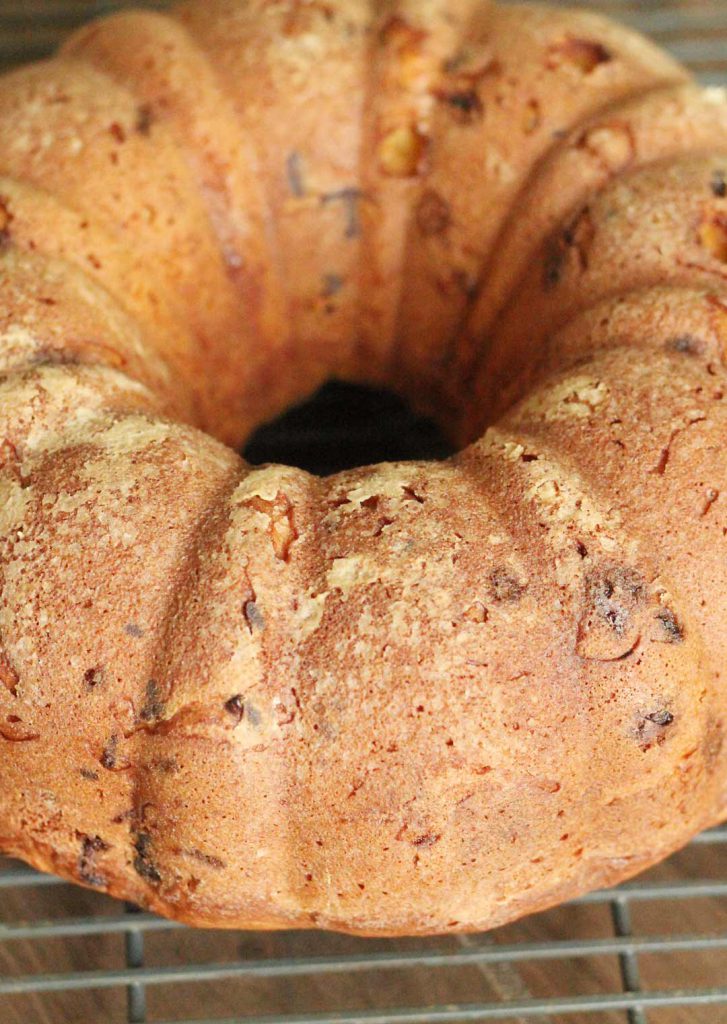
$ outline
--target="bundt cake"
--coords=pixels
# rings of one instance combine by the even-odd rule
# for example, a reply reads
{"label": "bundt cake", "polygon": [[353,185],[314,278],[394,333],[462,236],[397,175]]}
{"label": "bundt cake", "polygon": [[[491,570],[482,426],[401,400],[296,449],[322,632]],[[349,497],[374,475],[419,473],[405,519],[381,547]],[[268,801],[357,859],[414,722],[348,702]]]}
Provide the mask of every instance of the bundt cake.
{"label": "bundt cake", "polygon": [[[721,90],[700,90],[681,67],[640,37],[584,10],[494,6],[481,0],[199,0],[163,13],[122,12],[79,31],[54,59],[5,75],[0,92],[0,849],[35,866],[196,925],[260,928],[313,926],[380,935],[483,929],[638,872],[727,815],[727,179],[727,101]],[[381,464],[319,479],[293,467],[247,465],[235,452],[254,429],[332,377],[389,387],[439,421],[461,450],[445,462]]]}

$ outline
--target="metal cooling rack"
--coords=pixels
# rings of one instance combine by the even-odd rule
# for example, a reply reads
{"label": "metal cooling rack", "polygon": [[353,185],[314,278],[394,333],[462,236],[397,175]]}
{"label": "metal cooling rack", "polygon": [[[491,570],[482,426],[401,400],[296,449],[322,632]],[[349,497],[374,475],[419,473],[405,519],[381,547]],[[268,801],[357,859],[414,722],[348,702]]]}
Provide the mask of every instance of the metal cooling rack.
{"label": "metal cooling rack", "polygon": [[[429,1024],[499,1020],[527,1024],[727,1024],[727,828],[705,832],[685,850],[631,884],[598,893],[483,935],[410,940],[361,940],[344,936],[293,932],[267,933],[205,932],[188,929],[0,858],[0,1024],[107,1024],[153,1022],[168,1024]],[[447,447],[428,424],[415,420],[393,399],[359,389],[330,385],[315,400],[258,434],[246,452],[252,461],[283,461],[323,473],[366,461],[444,456]],[[649,34],[690,66],[705,84],[727,83],[727,0],[642,1],[603,0],[590,4]],[[122,5],[99,0],[0,0],[0,68],[45,55],[79,22]],[[136,6],[163,7],[165,3],[140,3]]]}
{"label": "metal cooling rack", "polygon": [[[89,959],[81,968],[0,976],[0,1006],[7,1006],[3,1020],[70,1022],[74,1020],[222,1024],[256,1021],[260,1024],[434,1024],[471,1021],[626,1021],[630,1024],[654,1024],[658,1021],[718,1022],[727,1020],[727,985],[719,982],[727,962],[727,880],[721,878],[656,880],[652,877],[611,890],[589,894],[565,906],[489,934],[436,940],[376,941],[288,932],[264,937],[248,934],[196,932],[129,907],[121,914],[115,902],[9,862],[0,875],[0,896],[43,894],[45,907],[58,906],[58,893],[96,907],[81,914],[57,913],[50,917],[8,921],[0,926],[0,953],[15,943],[38,947],[51,941],[81,942]],[[415,988],[425,977],[442,976],[447,993],[479,991],[484,999],[405,1006],[386,1004],[402,985],[389,985],[392,974],[413,976]],[[653,974],[654,960],[671,960],[671,978],[678,983],[688,958],[715,958],[714,984],[698,987],[652,988],[640,975]],[[235,1016],[181,1016],[179,987],[195,986],[211,993],[233,982],[236,992],[212,1003],[235,1005]],[[353,978],[363,975],[375,981],[356,988],[385,1002],[308,1012],[307,1006],[325,1004],[326,986],[335,978],[334,995],[350,991]],[[592,978],[588,965],[612,961],[614,984],[599,991],[581,991],[583,985],[572,987],[573,969],[558,972],[564,965],[583,964],[582,979]],[[725,868],[726,826],[700,835],[682,857],[711,850],[707,861]],[[95,1005],[88,1016],[67,1016],[68,997],[100,992],[127,993],[125,1010],[117,1001],[80,1001],[81,1013]],[[658,934],[640,934],[639,910],[659,908],[663,931]],[[530,993],[527,977],[549,977],[552,994],[542,996]],[[110,944],[117,945],[119,966],[99,966],[90,951],[95,948],[108,960]],[[708,932],[686,929],[687,923],[708,918],[722,927]],[[239,953],[224,959],[210,958],[222,938]],[[173,941],[178,937],[199,939],[195,956],[184,959],[186,944]],[[258,1015],[254,1007],[278,1003],[287,1012]],[[683,908],[721,904],[720,912],[690,914]],[[534,941],[527,933],[551,933],[547,940]],[[162,951],[180,961],[158,963]],[[151,940],[156,940],[148,963],[145,958]],[[548,967],[546,975],[532,970],[539,965]],[[174,1016],[164,1016],[164,1007],[178,1011]],[[268,995],[261,995],[260,981],[268,987]],[[681,1010],[682,1016],[663,1016]]]}

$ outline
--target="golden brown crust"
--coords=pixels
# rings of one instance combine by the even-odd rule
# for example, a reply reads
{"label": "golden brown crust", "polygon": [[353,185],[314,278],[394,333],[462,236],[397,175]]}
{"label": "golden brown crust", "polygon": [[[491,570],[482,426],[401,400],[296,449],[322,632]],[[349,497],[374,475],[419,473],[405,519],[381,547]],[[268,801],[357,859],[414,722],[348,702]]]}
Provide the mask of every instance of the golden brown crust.
{"label": "golden brown crust", "polygon": [[[179,20],[151,12],[129,11],[91,24],[68,40],[63,52],[82,58],[123,85],[136,98],[138,123],[147,137],[161,128],[172,132],[190,168],[222,258],[214,286],[218,303],[223,306],[212,342],[208,347],[208,372],[215,381],[215,433],[231,444],[238,443],[256,424],[277,414],[300,391],[301,383],[282,370],[295,362],[282,268],[269,242],[276,216],[269,208],[256,140],[260,138],[260,128],[241,124],[234,96],[227,88],[223,68],[213,65],[199,44],[205,38],[192,21],[187,29]],[[254,39],[248,42],[262,59]],[[229,422],[221,424],[226,409]]]}
{"label": "golden brown crust", "polygon": [[485,333],[532,257],[534,246],[614,178],[646,164],[688,154],[710,151],[727,130],[727,105],[720,90],[703,90],[691,84],[652,89],[635,100],[618,104],[579,124],[548,157],[531,177],[512,215],[497,252],[488,267],[488,277],[468,318],[467,331],[475,338]]}
{"label": "golden brown crust", "polygon": [[[479,61],[465,49],[449,81],[440,85],[430,164],[426,178],[427,196],[435,195],[449,209],[449,229],[431,233],[410,217],[407,251],[407,287],[398,310],[396,355],[404,388],[415,366],[414,390],[426,387],[426,380],[446,369],[450,352],[430,339],[457,344],[462,321],[478,293],[482,278],[501,254],[498,236],[506,223],[522,223],[526,212],[520,208],[543,161],[559,151],[574,128],[649,91],[685,81],[685,72],[665,54],[593,12],[513,5],[494,10]],[[462,96],[477,96],[476,106],[466,118],[461,115]],[[539,225],[534,223],[528,237],[539,237]]]}
{"label": "golden brown crust", "polygon": [[[727,803],[726,695],[721,675],[727,620],[725,438],[727,434],[727,103],[686,83],[683,71],[636,36],[582,12],[500,11],[489,4],[351,0],[275,4],[214,0],[166,14],[123,13],[80,32],[57,59],[0,80],[0,848],[42,868],[198,926],[321,927],[378,935],[484,929],[642,870],[724,816]],[[387,382],[431,410],[469,447],[447,462],[385,464],[318,479],[292,467],[250,467],[226,447],[330,374]]]}
{"label": "golden brown crust", "polygon": [[[464,391],[470,394],[464,404],[463,431],[472,438],[484,424],[473,410],[486,410],[490,417],[507,408],[538,361],[538,354],[546,339],[584,311],[606,300],[654,288],[703,289],[718,303],[727,283],[727,197],[721,194],[721,180],[727,159],[727,145],[724,155],[685,155],[626,172],[569,211],[568,215],[545,237],[487,336],[480,337],[475,364],[469,367]],[[610,338],[608,344],[616,344],[620,339]]]}
{"label": "golden brown crust", "polygon": [[213,0],[206,4],[182,4],[176,15],[185,29],[214,60],[214,70],[221,89],[234,110],[236,122],[230,134],[244,138],[245,150],[240,156],[253,162],[266,204],[267,257],[282,281],[282,300],[278,300],[288,337],[288,357],[278,362],[291,368],[284,402],[318,386],[330,373],[344,373],[349,364],[358,291],[357,268],[363,208],[367,200],[359,180],[361,89],[369,14],[367,0],[275,5],[256,0],[243,4],[233,0]]}

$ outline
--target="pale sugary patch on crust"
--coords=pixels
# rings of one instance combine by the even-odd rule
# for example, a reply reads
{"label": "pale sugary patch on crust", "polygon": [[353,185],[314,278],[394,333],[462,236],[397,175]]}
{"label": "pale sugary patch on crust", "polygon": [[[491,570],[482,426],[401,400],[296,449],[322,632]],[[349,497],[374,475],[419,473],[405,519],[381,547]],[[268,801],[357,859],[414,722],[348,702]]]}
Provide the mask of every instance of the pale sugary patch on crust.
{"label": "pale sugary patch on crust", "polygon": [[372,556],[356,555],[335,559],[326,577],[330,589],[338,590],[344,598],[355,588],[379,581],[387,574],[385,569]]}
{"label": "pale sugary patch on crust", "polygon": [[[400,500],[404,498],[404,489],[412,483],[413,469],[412,465],[382,464],[381,466],[373,467],[362,482],[346,492],[346,497],[349,505],[360,504],[372,497],[386,497]],[[341,510],[346,511],[348,507],[345,503]]]}
{"label": "pale sugary patch on crust", "polygon": [[119,408],[155,408],[157,400],[149,388],[119,372],[105,367],[68,367],[47,365],[23,370],[18,369],[0,377],[0,431],[21,441],[23,456],[38,455],[73,446],[88,440],[89,432],[113,422]]}
{"label": "pale sugary patch on crust", "polygon": [[305,594],[298,598],[298,605],[293,614],[293,619],[296,624],[296,628],[301,639],[306,639],[317,630],[321,623],[325,609],[328,592],[314,594]]}
{"label": "pale sugary patch on crust", "polygon": [[8,479],[5,475],[0,475],[0,537],[4,544],[22,526],[30,500],[29,490],[13,479]]}
{"label": "pale sugary patch on crust", "polygon": [[11,324],[4,330],[0,334],[0,345],[3,356],[9,350],[16,348],[21,349],[34,349],[40,339],[33,331],[32,317],[28,316],[23,324],[16,322]]}
{"label": "pale sugary patch on crust", "polygon": [[[593,539],[604,552],[614,553],[618,548],[631,559],[638,555],[638,540],[628,535],[623,528],[623,517],[615,505],[603,502],[590,493],[586,481],[564,457],[555,458],[544,452],[541,443],[528,443],[526,435],[511,434],[501,427],[491,427],[478,446],[482,451],[518,463],[524,482],[524,495],[536,508],[538,518],[549,524],[549,544],[573,551],[572,532],[575,527],[582,536]],[[569,561],[572,567],[578,564],[578,555],[574,552]]]}
{"label": "pale sugary patch on crust", "polygon": [[608,399],[609,389],[604,382],[590,375],[580,375],[570,377],[563,381],[544,388],[524,400],[523,407],[524,411],[533,415],[542,414],[546,420],[553,420],[574,418],[586,419],[592,416],[598,406]]}
{"label": "pale sugary patch on crust", "polygon": [[723,107],[727,102],[727,88],[719,86],[712,86],[706,88],[702,91],[702,95],[705,101],[716,106]]}
{"label": "pale sugary patch on crust", "polygon": [[162,442],[169,437],[173,429],[172,425],[161,421],[139,416],[129,416],[122,419],[95,435],[94,444],[107,451],[110,458],[116,458],[143,451]]}
{"label": "pale sugary patch on crust", "polygon": [[230,500],[233,505],[242,504],[251,499],[259,498],[267,502],[273,502],[280,491],[284,491],[287,485],[296,481],[303,475],[301,471],[282,466],[272,465],[256,469],[252,469],[241,482]]}

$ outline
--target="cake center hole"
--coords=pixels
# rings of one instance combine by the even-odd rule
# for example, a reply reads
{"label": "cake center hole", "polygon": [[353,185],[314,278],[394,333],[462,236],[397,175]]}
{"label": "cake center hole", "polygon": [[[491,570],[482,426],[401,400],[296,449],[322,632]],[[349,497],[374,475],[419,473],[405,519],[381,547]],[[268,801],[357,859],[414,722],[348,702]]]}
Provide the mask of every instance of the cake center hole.
{"label": "cake center hole", "polygon": [[325,385],[309,400],[289,410],[272,422],[258,429],[251,437],[242,453],[245,459],[253,465],[271,462],[291,465],[321,476],[377,462],[445,458],[455,451],[434,423],[413,413],[404,401],[389,391],[356,385],[333,382]]}

